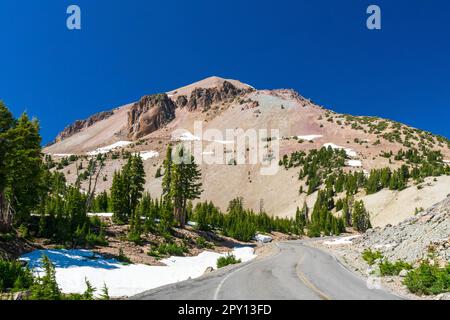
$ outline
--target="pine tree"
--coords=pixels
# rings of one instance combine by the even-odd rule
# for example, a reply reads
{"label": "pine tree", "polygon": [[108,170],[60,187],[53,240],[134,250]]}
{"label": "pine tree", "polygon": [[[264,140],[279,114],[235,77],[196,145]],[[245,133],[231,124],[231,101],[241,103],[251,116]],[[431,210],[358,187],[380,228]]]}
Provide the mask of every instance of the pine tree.
{"label": "pine tree", "polygon": [[172,147],[170,144],[166,152],[166,158],[163,163],[164,173],[162,182],[162,186],[163,194],[165,201],[171,201],[170,197],[171,183],[172,171],[171,173],[172,165]]}
{"label": "pine tree", "polygon": [[14,119],[11,113],[3,103],[4,102],[0,101],[0,231],[8,231],[11,226],[11,218],[9,210],[5,193],[5,190],[7,182],[7,163],[10,151],[10,146],[9,142],[7,138],[7,133],[12,127],[14,123]]}
{"label": "pine tree", "polygon": [[44,166],[41,155],[41,138],[39,134],[39,125],[37,120],[30,120],[25,112],[17,121],[14,127],[10,128],[6,133],[1,135],[7,142],[8,147],[4,169],[6,173],[6,183],[5,194],[15,212],[14,220],[17,225],[27,222],[30,214],[39,202],[39,189],[41,180],[41,176]]}
{"label": "pine tree", "polygon": [[125,181],[122,172],[115,172],[113,178],[111,189],[111,208],[113,212],[113,220],[117,223],[126,223],[128,220],[128,199],[126,189]]}
{"label": "pine tree", "polygon": [[170,190],[169,195],[172,200],[174,209],[174,215],[181,228],[184,228],[186,221],[186,208],[188,200],[194,200],[200,197],[202,191],[201,188],[202,184],[197,181],[201,178],[201,172],[192,155],[188,154],[183,145],[177,149],[177,156],[176,161],[173,161],[170,169],[171,173],[170,182]]}
{"label": "pine tree", "polygon": [[353,226],[357,231],[364,232],[371,228],[370,216],[365,207],[363,201],[356,201],[354,204],[353,209],[353,213],[352,218]]}

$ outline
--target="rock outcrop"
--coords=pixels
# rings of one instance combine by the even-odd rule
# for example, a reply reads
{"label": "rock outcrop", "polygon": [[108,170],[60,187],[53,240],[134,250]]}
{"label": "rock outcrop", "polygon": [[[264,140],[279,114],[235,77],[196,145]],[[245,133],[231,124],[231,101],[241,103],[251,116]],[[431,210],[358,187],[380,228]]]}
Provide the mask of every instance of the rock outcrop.
{"label": "rock outcrop", "polygon": [[210,88],[197,88],[193,90],[189,99],[179,97],[176,102],[180,104],[180,107],[187,107],[189,111],[193,111],[198,110],[203,111],[208,111],[212,105],[220,103],[229,100],[231,100],[239,96],[251,91],[251,89],[240,89],[236,87],[228,81],[224,81],[222,85],[218,87]]}
{"label": "rock outcrop", "polygon": [[115,113],[112,111],[104,111],[106,112],[101,112],[94,115],[85,120],[78,120],[74,123],[66,127],[56,138],[54,142],[55,143],[62,141],[68,138],[84,129],[89,127],[98,122],[106,119],[113,115]]}
{"label": "rock outcrop", "polygon": [[175,118],[175,114],[176,104],[165,94],[157,94],[155,95],[145,96],[138,102],[133,105],[128,112],[128,117],[127,126],[129,139],[138,139],[157,130]]}
{"label": "rock outcrop", "polygon": [[175,118],[175,108],[187,108],[190,112],[198,110],[203,112],[207,111],[214,105],[223,102],[232,100],[239,96],[251,91],[251,89],[240,89],[236,87],[228,81],[224,81],[220,86],[211,88],[197,88],[193,90],[189,98],[185,95],[181,95],[172,100],[166,93],[146,96],[132,106],[128,112],[128,120],[127,124],[128,136],[131,139],[138,139],[159,129],[171,121]]}

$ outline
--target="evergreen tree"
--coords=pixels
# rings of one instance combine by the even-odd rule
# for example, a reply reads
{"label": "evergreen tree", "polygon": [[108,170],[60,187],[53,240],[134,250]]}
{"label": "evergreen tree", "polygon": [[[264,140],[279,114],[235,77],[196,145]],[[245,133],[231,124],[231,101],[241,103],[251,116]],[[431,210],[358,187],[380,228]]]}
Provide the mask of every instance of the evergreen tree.
{"label": "evergreen tree", "polygon": [[176,161],[172,161],[172,165],[170,169],[171,174],[170,181],[170,190],[169,195],[172,200],[174,211],[174,215],[181,228],[184,228],[186,221],[186,211],[187,201],[196,199],[200,197],[202,191],[201,188],[202,184],[198,181],[201,177],[201,172],[192,155],[188,154],[183,145],[178,148]]}
{"label": "evergreen tree", "polygon": [[12,127],[14,123],[14,119],[11,113],[3,103],[4,102],[0,101],[0,231],[7,231],[10,227],[11,222],[11,218],[7,201],[5,193],[5,189],[7,184],[7,165],[8,159],[10,152],[10,144],[7,138],[7,133]]}
{"label": "evergreen tree", "polygon": [[111,208],[113,212],[113,220],[117,223],[126,223],[128,220],[128,200],[126,186],[124,177],[122,172],[115,172],[113,178],[111,189]]}
{"label": "evergreen tree", "polygon": [[172,171],[171,173],[172,165],[172,147],[170,144],[166,152],[166,157],[163,163],[164,173],[162,183],[162,187],[164,199],[169,202],[171,201],[170,197],[171,183]]}
{"label": "evergreen tree", "polygon": [[6,174],[6,183],[5,194],[15,212],[14,222],[19,225],[27,221],[31,212],[39,202],[39,190],[42,171],[44,167],[41,155],[41,138],[39,134],[39,125],[37,120],[30,120],[25,112],[17,121],[14,127],[10,128],[6,133],[2,135],[7,144],[6,161],[3,160]]}
{"label": "evergreen tree", "polygon": [[357,231],[364,232],[371,228],[370,216],[366,209],[362,200],[361,201],[357,201],[354,203],[353,210],[352,221],[353,219],[353,226]]}

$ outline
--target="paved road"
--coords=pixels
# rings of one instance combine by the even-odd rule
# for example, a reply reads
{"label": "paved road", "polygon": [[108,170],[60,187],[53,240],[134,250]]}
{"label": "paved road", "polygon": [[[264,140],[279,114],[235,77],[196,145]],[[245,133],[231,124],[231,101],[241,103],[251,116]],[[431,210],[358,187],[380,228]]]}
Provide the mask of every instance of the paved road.
{"label": "paved road", "polygon": [[398,299],[400,298],[383,290],[371,289],[367,287],[366,282],[344,267],[332,256],[318,249],[307,246],[303,241],[290,241],[276,244],[277,253],[270,256],[219,270],[203,277],[166,286],[143,293],[132,298],[140,300],[160,300],[164,299],[177,300],[313,300],[343,300],[352,299],[359,300],[388,299]]}

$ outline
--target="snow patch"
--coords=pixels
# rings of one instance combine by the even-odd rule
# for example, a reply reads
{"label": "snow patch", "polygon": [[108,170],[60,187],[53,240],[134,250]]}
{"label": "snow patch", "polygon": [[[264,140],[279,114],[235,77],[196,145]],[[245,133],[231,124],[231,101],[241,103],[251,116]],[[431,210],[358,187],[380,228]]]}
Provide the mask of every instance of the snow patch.
{"label": "snow patch", "polygon": [[133,154],[135,155],[139,155],[142,159],[144,161],[145,161],[150,159],[159,157],[159,153],[156,151],[150,150],[152,151],[144,151]]}
{"label": "snow patch", "polygon": [[113,215],[113,213],[88,213],[87,215],[91,217],[97,216],[98,217],[112,217]]}
{"label": "snow patch", "polygon": [[[131,296],[161,286],[202,276],[208,267],[217,268],[216,263],[218,258],[226,255],[213,252],[205,251],[194,257],[172,257],[160,261],[167,266],[151,266],[140,264],[125,265],[114,259],[107,259],[89,250],[37,250],[22,256],[20,260],[28,262],[29,267],[33,269],[38,274],[42,272],[41,265],[41,258],[44,253],[55,266],[57,283],[64,293],[82,293],[86,290],[85,278],[96,288],[100,290],[106,283],[111,297]],[[237,258],[245,262],[255,258],[253,247],[236,247],[232,252]]]}
{"label": "snow patch", "polygon": [[268,243],[272,241],[274,239],[270,236],[259,234],[258,234],[254,237],[254,241],[255,240],[262,243]]}
{"label": "snow patch", "polygon": [[301,136],[297,136],[297,138],[303,140],[310,141],[323,137],[322,135],[299,135]]}
{"label": "snow patch", "polygon": [[326,148],[331,147],[333,149],[342,149],[346,152],[347,156],[352,157],[357,157],[357,153],[352,149],[339,146],[333,143],[328,143],[324,144],[324,148],[325,146]]}
{"label": "snow patch", "polygon": [[124,147],[129,145],[133,143],[129,141],[119,141],[115,143],[104,147],[98,148],[96,150],[86,153],[90,156],[95,156],[99,154],[104,154],[116,149]]}
{"label": "snow patch", "polygon": [[324,241],[323,244],[332,246],[337,245],[348,245],[353,243],[351,242],[355,239],[360,237],[360,235],[356,235],[358,236],[352,236],[337,238],[330,241]]}
{"label": "snow patch", "polygon": [[354,167],[362,167],[362,162],[359,160],[347,160],[346,163],[347,166]]}
{"label": "snow patch", "polygon": [[444,163],[450,164],[450,160],[443,160]]}
{"label": "snow patch", "polygon": [[193,134],[189,132],[185,132],[178,135],[174,135],[172,136],[172,140],[187,141],[199,141],[202,140],[198,137],[193,135]]}

